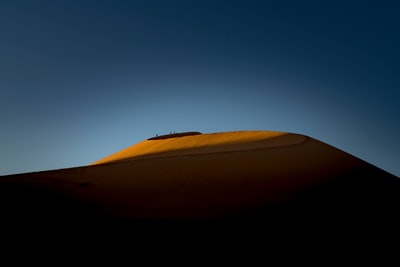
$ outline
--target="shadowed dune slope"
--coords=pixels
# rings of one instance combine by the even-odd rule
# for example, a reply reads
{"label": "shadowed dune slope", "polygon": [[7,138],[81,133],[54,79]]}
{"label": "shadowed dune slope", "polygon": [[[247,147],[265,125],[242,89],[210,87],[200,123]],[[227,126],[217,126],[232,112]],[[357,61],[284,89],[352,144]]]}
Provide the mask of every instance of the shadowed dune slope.
{"label": "shadowed dune slope", "polygon": [[[132,225],[148,226],[156,224],[155,229],[162,229],[167,225],[189,225],[200,222],[202,226],[196,231],[212,224],[224,225],[223,229],[239,222],[241,230],[257,228],[276,234],[310,231],[329,234],[370,227],[369,232],[379,229],[393,229],[398,222],[397,213],[400,202],[400,184],[398,178],[347,153],[307,136],[287,133],[262,131],[242,131],[225,133],[203,134],[156,140],[147,140],[96,162],[89,166],[6,176],[0,177],[0,201],[3,223],[29,222],[51,227],[68,224],[70,228],[76,224],[80,230],[84,225],[97,226],[111,222],[126,223],[132,231]],[[380,218],[371,230],[371,218]],[[242,225],[252,225],[248,229]]]}

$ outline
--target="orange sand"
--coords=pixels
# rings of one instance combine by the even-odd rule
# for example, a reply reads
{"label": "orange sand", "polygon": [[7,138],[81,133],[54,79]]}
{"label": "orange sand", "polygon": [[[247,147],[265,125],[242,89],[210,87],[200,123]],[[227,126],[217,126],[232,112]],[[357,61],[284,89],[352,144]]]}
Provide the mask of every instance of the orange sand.
{"label": "orange sand", "polygon": [[[285,135],[283,132],[263,131],[243,131],[239,132],[232,132],[205,134],[158,140],[147,140],[118,152],[105,158],[91,164],[94,165],[119,161],[134,158],[141,156],[152,156],[162,154],[164,156],[188,154],[193,154],[219,152],[258,148],[279,145],[273,138]],[[290,142],[288,139],[286,142]]]}

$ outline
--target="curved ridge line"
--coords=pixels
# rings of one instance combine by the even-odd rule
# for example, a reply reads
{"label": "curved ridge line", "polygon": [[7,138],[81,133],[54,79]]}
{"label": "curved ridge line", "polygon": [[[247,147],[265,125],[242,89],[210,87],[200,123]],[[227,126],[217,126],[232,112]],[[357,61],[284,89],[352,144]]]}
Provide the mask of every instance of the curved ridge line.
{"label": "curved ridge line", "polygon": [[[214,154],[233,153],[252,151],[263,150],[269,150],[283,148],[300,145],[312,140],[313,139],[307,136],[303,135],[301,136],[304,138],[302,141],[292,144],[276,146],[267,147],[263,147],[247,149],[226,150],[226,151],[207,152],[199,153],[192,153],[177,155],[164,155],[163,157],[161,153],[159,153],[159,156],[151,156],[151,155],[145,156],[138,156],[119,160],[111,162],[101,163],[102,164],[92,165],[93,166],[102,166],[120,163],[126,163],[137,160],[157,159],[164,158],[177,158],[187,156],[192,156],[210,155]],[[153,155],[157,155],[158,154],[153,154]]]}

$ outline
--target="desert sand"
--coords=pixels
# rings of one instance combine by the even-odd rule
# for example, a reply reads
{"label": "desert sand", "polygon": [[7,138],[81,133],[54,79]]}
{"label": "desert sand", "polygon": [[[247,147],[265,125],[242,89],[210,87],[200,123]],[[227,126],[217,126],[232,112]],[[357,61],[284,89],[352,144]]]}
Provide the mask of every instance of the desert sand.
{"label": "desert sand", "polygon": [[[316,233],[332,237],[347,231],[363,231],[368,228],[369,234],[378,229],[394,227],[398,223],[397,214],[400,202],[400,184],[398,178],[352,155],[310,137],[299,134],[265,131],[238,131],[234,132],[169,136],[146,140],[91,164],[80,167],[4,176],[0,177],[2,222],[12,226],[20,224],[64,228],[66,224],[71,229],[87,229],[97,226],[106,229],[128,228],[140,233],[142,229],[152,228],[151,232],[165,230],[166,225],[191,233],[208,233],[207,226],[223,225],[224,231],[249,232],[263,229],[270,236]],[[371,218],[379,218],[378,226],[371,223]]]}

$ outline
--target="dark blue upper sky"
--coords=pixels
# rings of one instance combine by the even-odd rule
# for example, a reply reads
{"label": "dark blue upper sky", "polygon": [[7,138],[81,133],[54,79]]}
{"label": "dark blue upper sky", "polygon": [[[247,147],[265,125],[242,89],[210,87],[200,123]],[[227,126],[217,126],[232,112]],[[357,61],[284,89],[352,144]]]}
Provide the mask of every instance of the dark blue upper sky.
{"label": "dark blue upper sky", "polygon": [[210,132],[251,129],[276,130],[306,134],[346,151],[400,177],[400,15],[400,5],[395,1],[198,1],[113,1],[56,0],[40,1],[2,0],[0,4],[0,175],[85,165],[156,134],[184,131]]}

